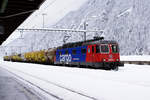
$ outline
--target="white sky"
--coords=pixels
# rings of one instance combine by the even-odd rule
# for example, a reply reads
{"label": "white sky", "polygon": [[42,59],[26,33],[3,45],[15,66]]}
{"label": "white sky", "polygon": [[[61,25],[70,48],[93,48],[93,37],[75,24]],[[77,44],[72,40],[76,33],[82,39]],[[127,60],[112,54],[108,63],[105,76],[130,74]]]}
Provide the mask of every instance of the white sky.
{"label": "white sky", "polygon": [[[43,25],[43,18],[42,14],[44,13],[46,14],[44,18],[45,26],[46,27],[54,24],[62,18],[68,13],[71,11],[74,11],[79,9],[87,0],[46,0],[43,4],[43,6],[42,4],[39,10],[38,10],[34,13],[26,20],[23,23],[20,27],[21,28],[41,28]],[[15,32],[17,31],[13,32],[11,36],[6,40],[8,41],[4,41],[6,42],[2,44],[4,45],[6,44],[13,40],[19,36],[20,36],[19,32]]]}

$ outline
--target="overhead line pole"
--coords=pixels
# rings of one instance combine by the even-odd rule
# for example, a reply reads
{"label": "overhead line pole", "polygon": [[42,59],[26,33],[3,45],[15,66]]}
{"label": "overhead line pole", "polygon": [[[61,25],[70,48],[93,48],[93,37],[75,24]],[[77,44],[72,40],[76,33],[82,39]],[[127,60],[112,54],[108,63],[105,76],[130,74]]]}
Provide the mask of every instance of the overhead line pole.
{"label": "overhead line pole", "polygon": [[45,15],[48,15],[45,13],[42,14],[43,18],[43,29],[45,26]]}

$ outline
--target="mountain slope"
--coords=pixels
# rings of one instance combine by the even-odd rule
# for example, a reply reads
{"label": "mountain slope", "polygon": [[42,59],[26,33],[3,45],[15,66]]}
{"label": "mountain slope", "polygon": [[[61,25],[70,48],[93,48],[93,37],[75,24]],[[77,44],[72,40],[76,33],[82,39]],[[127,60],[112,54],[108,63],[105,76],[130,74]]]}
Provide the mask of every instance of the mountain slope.
{"label": "mountain slope", "polygon": [[[73,28],[78,28],[83,19],[84,20],[88,23],[87,29],[92,30],[92,29],[105,30],[104,33],[106,39],[111,39],[116,40],[119,42],[121,50],[121,54],[127,55],[134,54],[149,54],[150,49],[149,46],[150,44],[148,43],[150,35],[150,23],[148,20],[150,17],[150,5],[149,7],[150,0],[89,0],[88,2],[81,7],[78,11],[74,12],[72,12],[65,17],[56,24],[56,26],[62,26],[66,28],[72,28],[73,25],[75,27]],[[84,27],[80,27],[81,30]]]}

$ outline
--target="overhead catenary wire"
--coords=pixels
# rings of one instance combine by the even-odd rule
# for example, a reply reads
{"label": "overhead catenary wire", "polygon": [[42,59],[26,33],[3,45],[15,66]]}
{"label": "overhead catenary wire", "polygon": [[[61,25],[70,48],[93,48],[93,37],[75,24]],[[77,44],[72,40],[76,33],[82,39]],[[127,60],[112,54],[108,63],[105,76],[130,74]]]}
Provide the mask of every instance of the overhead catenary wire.
{"label": "overhead catenary wire", "polygon": [[84,30],[70,29],[60,29],[46,28],[42,28],[32,29],[26,28],[28,29],[19,28],[16,30],[21,31],[43,31],[47,32],[45,31],[49,32],[56,31],[60,31],[73,32],[103,32],[105,30]]}

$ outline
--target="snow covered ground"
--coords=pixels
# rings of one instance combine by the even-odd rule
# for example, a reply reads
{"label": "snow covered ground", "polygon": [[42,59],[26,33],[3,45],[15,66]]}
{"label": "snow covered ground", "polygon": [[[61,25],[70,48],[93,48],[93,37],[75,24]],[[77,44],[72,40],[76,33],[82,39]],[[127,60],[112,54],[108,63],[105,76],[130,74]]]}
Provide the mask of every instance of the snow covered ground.
{"label": "snow covered ground", "polygon": [[35,95],[38,94],[33,92],[35,91],[30,91],[33,89],[31,89],[25,86],[27,85],[23,83],[25,82],[21,82],[15,78],[13,76],[11,73],[7,72],[7,70],[0,68],[0,100],[40,100],[45,98],[41,98],[42,96],[43,95],[39,96],[41,95]]}
{"label": "snow covered ground", "polygon": [[[150,73],[150,66],[146,65],[137,65],[125,64],[125,66],[120,68],[118,71],[109,71],[92,69],[76,68],[63,67],[46,65],[29,64],[25,63],[8,62],[0,61],[0,67],[4,68],[10,71],[10,72],[14,73],[28,81],[35,84],[41,88],[52,93],[65,100],[87,100],[91,99],[96,100],[150,100],[150,77],[149,79]],[[69,92],[70,89],[73,92]]]}
{"label": "snow covered ground", "polygon": [[140,55],[142,56],[138,55],[132,55],[128,56],[122,56],[120,57],[121,61],[150,61],[150,56],[148,55]]}

